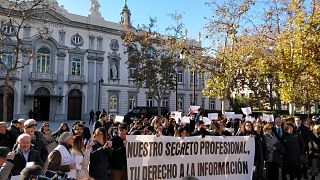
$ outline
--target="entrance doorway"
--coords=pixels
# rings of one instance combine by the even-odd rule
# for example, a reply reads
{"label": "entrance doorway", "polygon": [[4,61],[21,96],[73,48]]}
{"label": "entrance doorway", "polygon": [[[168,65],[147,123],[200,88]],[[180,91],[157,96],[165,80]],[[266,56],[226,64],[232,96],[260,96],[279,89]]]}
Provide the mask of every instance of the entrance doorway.
{"label": "entrance doorway", "polygon": [[68,95],[68,115],[67,119],[70,120],[81,120],[82,110],[81,112],[82,104],[82,92],[80,90],[76,89],[71,89]]}
{"label": "entrance doorway", "polygon": [[[6,105],[7,109],[7,119],[2,121],[9,121],[13,120],[13,116],[14,102],[14,95],[13,91],[14,92],[12,88],[10,87],[9,86],[7,97],[7,101]],[[3,98],[4,90],[4,86],[1,86],[0,89],[0,117],[1,121],[3,117]]]}
{"label": "entrance doorway", "polygon": [[42,88],[38,88],[35,92],[34,101],[34,119],[38,121],[49,121],[50,111],[50,92],[47,88],[41,87]]}

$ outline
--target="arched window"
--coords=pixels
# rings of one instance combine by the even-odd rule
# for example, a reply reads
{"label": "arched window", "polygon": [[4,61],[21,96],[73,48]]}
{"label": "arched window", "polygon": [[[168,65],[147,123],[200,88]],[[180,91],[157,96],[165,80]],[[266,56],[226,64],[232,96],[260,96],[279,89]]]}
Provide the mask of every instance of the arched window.
{"label": "arched window", "polygon": [[115,95],[111,95],[109,99],[109,111],[113,112],[117,111],[117,96]]}
{"label": "arched window", "polygon": [[49,96],[50,95],[50,91],[46,88],[45,87],[41,87],[37,89],[34,94],[37,96]]}
{"label": "arched window", "polygon": [[45,47],[43,47],[41,48],[37,51],[37,53],[36,68],[36,72],[41,73],[50,73],[50,64],[51,54],[49,49]]}

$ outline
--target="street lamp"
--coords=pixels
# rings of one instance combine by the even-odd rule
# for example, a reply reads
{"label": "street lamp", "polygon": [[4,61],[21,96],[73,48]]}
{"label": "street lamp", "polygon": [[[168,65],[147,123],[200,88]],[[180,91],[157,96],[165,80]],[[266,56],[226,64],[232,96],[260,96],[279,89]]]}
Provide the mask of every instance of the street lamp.
{"label": "street lamp", "polygon": [[272,86],[273,76],[270,72],[267,76],[267,79],[270,86],[269,92],[270,90],[269,94],[270,93],[269,99],[270,97],[269,101],[270,99],[270,106],[271,112],[273,110],[273,106],[272,91]]}
{"label": "street lamp", "polygon": [[[192,92],[192,100],[191,105],[196,105],[195,96],[196,96],[195,93],[195,85],[196,87],[195,83],[196,81],[195,70],[192,71],[193,74],[193,78],[192,83],[193,81]],[[180,55],[180,59],[185,59],[186,57],[186,55],[190,55],[190,52],[185,48],[183,48],[181,53]],[[195,52],[193,52],[192,55],[193,56]]]}
{"label": "street lamp", "polygon": [[100,97],[101,83],[102,83],[105,81],[101,78],[98,82],[99,85],[98,90],[98,110],[100,110]]}

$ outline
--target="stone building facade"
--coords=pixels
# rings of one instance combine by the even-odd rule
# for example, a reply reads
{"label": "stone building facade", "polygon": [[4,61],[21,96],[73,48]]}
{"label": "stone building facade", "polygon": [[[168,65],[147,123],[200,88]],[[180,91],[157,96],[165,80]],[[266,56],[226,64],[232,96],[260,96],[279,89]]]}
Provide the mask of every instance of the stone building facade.
{"label": "stone building facade", "polygon": [[[88,17],[69,13],[54,0],[55,11],[43,9],[39,9],[36,17],[29,21],[21,33],[24,43],[32,48],[34,56],[29,65],[22,69],[10,75],[11,81],[8,105],[8,119],[17,118],[27,118],[32,115],[36,120],[43,120],[58,121],[88,119],[90,110],[105,109],[109,113],[123,115],[136,106],[156,106],[156,102],[148,94],[146,89],[136,89],[130,76],[130,70],[126,66],[127,56],[120,36],[122,25],[131,26],[131,13],[126,3],[120,13],[120,23],[115,23],[104,20],[99,11],[100,4],[95,0],[93,0]],[[179,111],[187,111],[192,101],[193,74],[182,70],[178,70],[178,93],[168,91],[168,95],[162,102],[162,106],[166,106],[172,111],[176,110],[176,102]],[[196,77],[196,104],[209,109],[219,109],[218,100],[201,96],[202,83],[200,79]],[[4,82],[4,72],[0,70],[0,100],[2,105],[1,94]],[[2,32],[10,38],[10,28],[4,24],[1,28]],[[26,61],[24,56],[19,56],[22,61]],[[10,53],[3,53],[9,59]],[[38,32],[45,32],[44,37]],[[193,41],[200,46],[200,42]]]}

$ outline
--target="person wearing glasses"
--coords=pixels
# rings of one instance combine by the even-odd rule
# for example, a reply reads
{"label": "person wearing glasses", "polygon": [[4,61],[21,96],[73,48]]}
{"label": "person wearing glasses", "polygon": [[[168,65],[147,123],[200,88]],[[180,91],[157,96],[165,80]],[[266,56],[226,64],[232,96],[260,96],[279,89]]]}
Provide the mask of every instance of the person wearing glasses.
{"label": "person wearing glasses", "polygon": [[266,148],[264,148],[265,152],[266,172],[268,180],[278,180],[279,178],[279,169],[281,161],[282,161],[281,157],[282,151],[283,153],[283,148],[280,142],[274,134],[273,135],[272,129],[272,125],[268,123],[263,128],[264,135],[263,133],[264,144]]}

